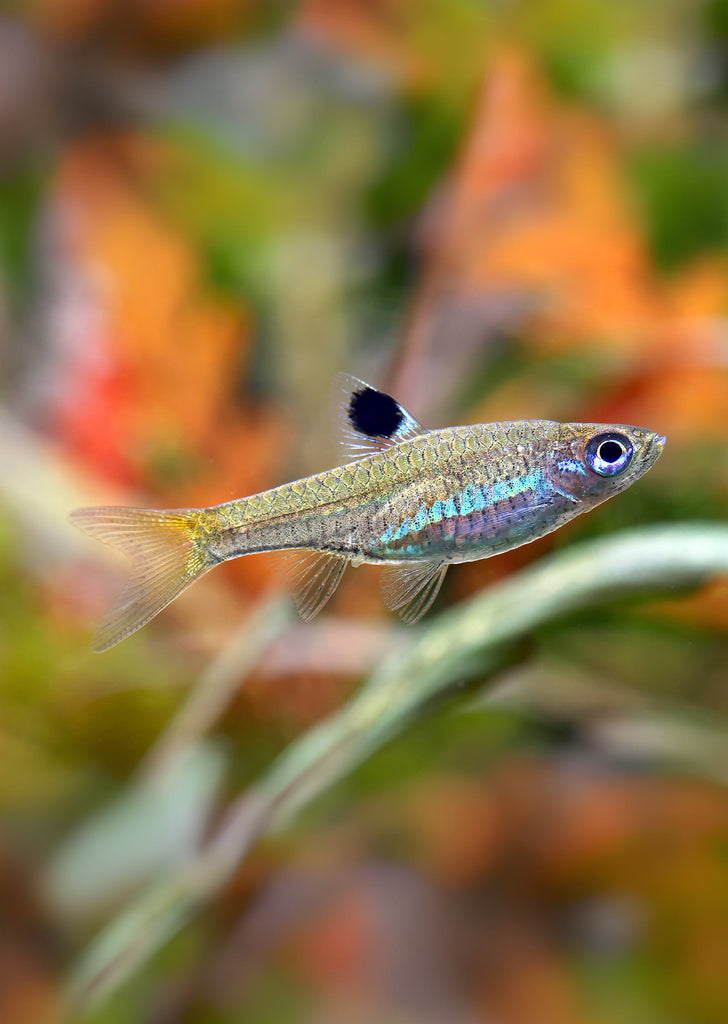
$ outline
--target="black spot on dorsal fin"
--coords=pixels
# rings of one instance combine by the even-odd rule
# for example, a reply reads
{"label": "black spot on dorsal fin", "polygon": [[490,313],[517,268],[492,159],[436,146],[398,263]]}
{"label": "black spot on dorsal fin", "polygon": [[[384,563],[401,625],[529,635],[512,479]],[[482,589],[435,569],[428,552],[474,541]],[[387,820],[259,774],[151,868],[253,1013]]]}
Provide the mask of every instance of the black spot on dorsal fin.
{"label": "black spot on dorsal fin", "polygon": [[339,374],[336,380],[337,402],[342,441],[347,457],[361,458],[426,433],[426,429],[399,403],[389,395],[348,374]]}
{"label": "black spot on dorsal fin", "polygon": [[374,438],[392,438],[403,423],[404,412],[392,396],[363,384],[358,390],[352,391],[348,410],[348,416],[351,427],[359,433]]}

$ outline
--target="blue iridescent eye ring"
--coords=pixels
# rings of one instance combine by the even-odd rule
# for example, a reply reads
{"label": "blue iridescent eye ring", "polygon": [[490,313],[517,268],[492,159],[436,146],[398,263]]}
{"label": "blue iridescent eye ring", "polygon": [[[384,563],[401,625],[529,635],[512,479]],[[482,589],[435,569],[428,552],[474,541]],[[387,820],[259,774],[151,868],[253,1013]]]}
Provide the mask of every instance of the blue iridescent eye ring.
{"label": "blue iridescent eye ring", "polygon": [[616,476],[625,470],[631,461],[633,453],[633,447],[628,437],[618,432],[607,432],[594,435],[585,445],[585,459],[589,468],[598,475],[606,477]]}

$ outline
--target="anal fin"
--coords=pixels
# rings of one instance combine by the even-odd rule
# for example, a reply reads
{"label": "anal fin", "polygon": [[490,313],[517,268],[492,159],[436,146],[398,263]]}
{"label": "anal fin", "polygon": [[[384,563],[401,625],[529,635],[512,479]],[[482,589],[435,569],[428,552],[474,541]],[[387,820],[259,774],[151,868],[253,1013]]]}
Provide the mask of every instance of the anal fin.
{"label": "anal fin", "polygon": [[306,549],[302,551],[295,550],[290,557],[289,578],[294,603],[300,617],[305,621],[313,619],[330,599],[338,585],[349,560],[347,556],[332,553]]}
{"label": "anal fin", "polygon": [[427,612],[437,595],[444,579],[449,563],[437,561],[421,561],[406,565],[385,566],[381,578],[381,590],[383,602],[387,608],[396,612],[405,623],[411,624],[416,622]]}

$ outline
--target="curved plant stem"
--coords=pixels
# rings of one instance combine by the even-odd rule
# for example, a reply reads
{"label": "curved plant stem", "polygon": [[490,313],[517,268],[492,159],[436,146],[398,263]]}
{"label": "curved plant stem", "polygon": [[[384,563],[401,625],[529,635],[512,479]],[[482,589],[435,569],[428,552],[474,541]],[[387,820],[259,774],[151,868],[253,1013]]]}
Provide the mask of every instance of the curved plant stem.
{"label": "curved plant stem", "polygon": [[153,886],[103,930],[83,955],[71,978],[70,997],[75,1010],[83,1009],[102,997],[108,996],[225,883],[254,841],[262,834],[284,824],[295,813],[366,758],[452,687],[476,678],[483,679],[501,667],[513,643],[533,629],[583,607],[633,593],[684,589],[728,570],[728,527],[704,524],[683,524],[629,532],[562,550],[439,616],[414,633],[410,644],[387,659],[348,704],[296,741],[277,759],[255,787],[232,804],[216,833],[188,864],[163,882]]}

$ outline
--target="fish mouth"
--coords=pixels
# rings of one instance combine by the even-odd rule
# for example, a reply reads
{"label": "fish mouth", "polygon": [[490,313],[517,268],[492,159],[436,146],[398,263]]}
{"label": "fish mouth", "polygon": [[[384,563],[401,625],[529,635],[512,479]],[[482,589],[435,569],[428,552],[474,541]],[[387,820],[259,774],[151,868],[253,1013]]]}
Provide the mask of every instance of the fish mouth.
{"label": "fish mouth", "polygon": [[666,441],[666,436],[654,434],[652,438],[648,451],[652,463],[663,453]]}

